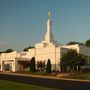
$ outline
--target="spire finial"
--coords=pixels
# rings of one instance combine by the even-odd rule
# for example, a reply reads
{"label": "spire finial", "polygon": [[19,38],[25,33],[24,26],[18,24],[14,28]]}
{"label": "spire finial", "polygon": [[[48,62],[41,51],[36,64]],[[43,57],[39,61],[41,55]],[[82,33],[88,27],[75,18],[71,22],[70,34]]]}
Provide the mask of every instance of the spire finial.
{"label": "spire finial", "polygon": [[48,15],[49,19],[51,16],[51,12],[49,10]]}

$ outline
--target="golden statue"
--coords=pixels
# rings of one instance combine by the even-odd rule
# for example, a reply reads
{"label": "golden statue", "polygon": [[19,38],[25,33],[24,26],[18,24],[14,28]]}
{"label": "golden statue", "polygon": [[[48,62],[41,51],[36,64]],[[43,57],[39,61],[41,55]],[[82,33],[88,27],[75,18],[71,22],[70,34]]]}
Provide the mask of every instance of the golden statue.
{"label": "golden statue", "polygon": [[51,16],[51,12],[49,10],[48,15],[49,19]]}

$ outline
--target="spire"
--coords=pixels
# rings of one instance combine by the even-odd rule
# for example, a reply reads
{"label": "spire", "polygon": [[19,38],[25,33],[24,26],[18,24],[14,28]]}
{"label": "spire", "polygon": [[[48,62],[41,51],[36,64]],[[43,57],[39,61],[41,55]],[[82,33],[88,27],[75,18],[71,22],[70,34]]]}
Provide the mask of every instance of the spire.
{"label": "spire", "polygon": [[48,14],[47,27],[47,31],[45,35],[45,42],[50,43],[53,41],[52,27],[52,22],[50,18],[51,16],[51,12],[49,10]]}

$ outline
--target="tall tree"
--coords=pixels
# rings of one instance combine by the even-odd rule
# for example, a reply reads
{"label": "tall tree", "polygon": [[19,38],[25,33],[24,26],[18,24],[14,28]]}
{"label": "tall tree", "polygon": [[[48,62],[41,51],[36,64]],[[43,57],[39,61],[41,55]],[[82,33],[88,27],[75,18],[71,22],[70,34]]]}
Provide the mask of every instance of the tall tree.
{"label": "tall tree", "polygon": [[33,56],[30,62],[30,70],[31,72],[35,72],[36,70],[35,58]]}
{"label": "tall tree", "polygon": [[28,51],[28,49],[31,49],[35,47],[32,46],[31,46],[24,48],[23,51]]}
{"label": "tall tree", "polygon": [[86,46],[90,46],[90,39],[88,39],[85,43]]}
{"label": "tall tree", "polygon": [[68,45],[74,45],[75,44],[84,45],[84,44],[79,42],[73,41],[71,41],[66,44]]}
{"label": "tall tree", "polygon": [[44,71],[45,69],[45,61],[37,61],[37,69],[41,71]]}
{"label": "tall tree", "polygon": [[2,52],[7,53],[13,52],[13,49],[11,48],[9,49],[8,49]]}
{"label": "tall tree", "polygon": [[49,58],[47,62],[46,71],[47,73],[51,73],[51,62]]}
{"label": "tall tree", "polygon": [[86,59],[84,55],[80,54],[78,54],[76,50],[71,49],[65,53],[61,58],[60,66],[61,66],[62,71],[67,71],[68,66],[70,70],[76,70],[77,65],[80,71],[80,67],[83,65],[85,65],[85,61]]}
{"label": "tall tree", "polygon": [[78,70],[80,71],[81,70],[81,66],[86,65],[86,58],[87,60],[86,56],[82,55],[84,54],[79,54],[78,57]]}

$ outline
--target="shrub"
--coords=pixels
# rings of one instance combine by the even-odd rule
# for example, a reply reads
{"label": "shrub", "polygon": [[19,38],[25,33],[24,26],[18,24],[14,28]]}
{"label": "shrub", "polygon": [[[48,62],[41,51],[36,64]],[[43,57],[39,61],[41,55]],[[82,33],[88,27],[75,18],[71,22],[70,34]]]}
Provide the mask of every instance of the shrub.
{"label": "shrub", "polygon": [[49,58],[47,62],[46,71],[47,73],[51,73],[51,62]]}

